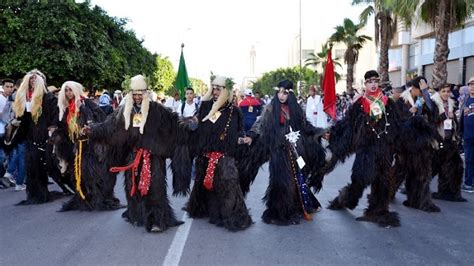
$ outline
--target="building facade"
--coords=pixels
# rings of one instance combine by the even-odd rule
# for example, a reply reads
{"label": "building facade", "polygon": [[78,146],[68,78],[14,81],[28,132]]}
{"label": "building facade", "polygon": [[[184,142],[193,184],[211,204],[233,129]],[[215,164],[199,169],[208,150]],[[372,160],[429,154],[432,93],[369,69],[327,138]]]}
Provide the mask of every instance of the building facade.
{"label": "building facade", "polygon": [[[303,39],[301,43],[302,48],[300,57],[300,41],[298,35],[294,40],[292,45],[289,49],[288,54],[288,66],[291,67],[300,65],[300,58],[303,66],[305,65],[305,61],[309,58],[311,53],[317,54],[321,51],[322,47],[327,40]],[[376,49],[374,41],[368,41],[360,51],[359,54],[359,59],[354,68],[354,82],[353,87],[359,90],[363,85],[364,80],[363,76],[367,70],[377,69],[377,58]],[[341,74],[341,79],[336,84],[336,93],[343,93],[346,89],[346,79],[347,67],[344,61],[344,55],[346,48],[345,44],[338,43],[333,45],[332,54],[333,59],[338,58],[341,65],[341,67],[336,66],[335,71]],[[373,32],[363,28],[361,34],[367,35],[373,37]],[[324,72],[320,64],[316,70],[320,73]]]}
{"label": "building facade", "polygon": [[[428,80],[430,85],[432,80],[434,49],[435,51],[435,42],[433,28],[429,25],[420,23],[409,30],[402,24],[399,24],[398,31],[392,43],[391,49],[389,51],[389,75],[393,86],[401,86],[416,75],[424,75]],[[474,76],[474,19],[470,19],[461,27],[453,31],[449,35],[449,52],[447,68],[448,73],[447,82],[455,84],[466,84],[469,77]]]}

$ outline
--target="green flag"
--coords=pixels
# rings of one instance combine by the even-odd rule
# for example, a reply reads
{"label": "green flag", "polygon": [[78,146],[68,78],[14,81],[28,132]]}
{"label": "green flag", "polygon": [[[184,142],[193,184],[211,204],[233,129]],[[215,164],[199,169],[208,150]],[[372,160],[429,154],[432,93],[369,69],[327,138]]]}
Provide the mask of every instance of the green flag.
{"label": "green flag", "polygon": [[184,44],[182,44],[181,47],[181,53],[178,71],[176,78],[175,86],[179,92],[180,96],[180,99],[184,100],[186,87],[187,88],[191,86],[190,80],[189,80],[186,68],[185,61],[183,53]]}

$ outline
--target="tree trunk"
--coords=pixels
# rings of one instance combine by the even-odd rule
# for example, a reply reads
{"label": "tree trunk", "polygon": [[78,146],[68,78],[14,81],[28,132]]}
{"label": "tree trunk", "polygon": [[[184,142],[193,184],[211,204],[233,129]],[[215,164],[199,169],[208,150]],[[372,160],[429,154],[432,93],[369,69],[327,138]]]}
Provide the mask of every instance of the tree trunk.
{"label": "tree trunk", "polygon": [[352,93],[353,91],[353,80],[354,80],[353,76],[354,68],[354,64],[352,63],[348,63],[347,65],[347,69],[346,86],[346,92],[348,93]]}
{"label": "tree trunk", "polygon": [[389,69],[389,57],[388,53],[390,45],[390,38],[388,35],[388,27],[391,27],[388,24],[389,21],[385,15],[380,15],[380,34],[379,32],[380,39],[380,50],[379,65],[378,70],[380,77],[380,81],[383,87],[385,87],[389,80],[388,67]]}
{"label": "tree trunk", "polygon": [[435,19],[435,41],[434,62],[432,86],[435,88],[442,86],[443,84],[447,82],[447,64],[449,52],[448,39],[449,32],[450,28],[450,13],[448,9],[449,3],[447,3],[451,0],[440,0],[438,8],[438,14]]}

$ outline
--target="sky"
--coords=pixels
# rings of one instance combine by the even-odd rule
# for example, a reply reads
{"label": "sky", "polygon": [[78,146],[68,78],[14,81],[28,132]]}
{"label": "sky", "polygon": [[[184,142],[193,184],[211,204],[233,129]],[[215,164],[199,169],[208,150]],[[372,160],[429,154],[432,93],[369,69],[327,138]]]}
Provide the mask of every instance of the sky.
{"label": "sky", "polygon": [[[207,82],[211,71],[215,74],[231,77],[237,82],[250,75],[250,50],[253,45],[256,50],[255,71],[257,75],[281,67],[287,67],[289,50],[299,33],[299,0],[151,0],[92,0],[90,5],[97,5],[106,10],[109,15],[128,19],[127,27],[135,32],[138,38],[144,40],[144,46],[152,52],[168,57],[177,71],[179,60],[181,43],[185,44],[184,53],[189,77],[199,78]],[[364,6],[351,6],[352,0],[301,0],[301,10],[302,40],[325,40],[332,34],[335,26],[340,25],[345,17],[358,21],[358,17]]]}

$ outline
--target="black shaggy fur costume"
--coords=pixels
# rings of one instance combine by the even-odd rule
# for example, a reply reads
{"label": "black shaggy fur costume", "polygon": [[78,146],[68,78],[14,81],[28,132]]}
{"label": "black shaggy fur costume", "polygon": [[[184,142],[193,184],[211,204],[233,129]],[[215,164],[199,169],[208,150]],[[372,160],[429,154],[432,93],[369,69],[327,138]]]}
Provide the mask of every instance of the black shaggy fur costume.
{"label": "black shaggy fur costume", "polygon": [[[440,114],[434,122],[438,127],[438,132],[441,136],[442,141],[439,146],[439,149],[435,151],[432,166],[432,176],[438,175],[438,190],[439,191],[432,193],[432,198],[436,199],[451,201],[462,202],[468,201],[461,196],[461,189],[463,178],[464,164],[458,150],[459,142],[458,131],[459,127],[454,110],[455,106],[454,100],[448,98],[447,106],[448,114],[444,108],[443,101],[438,93],[431,97],[433,101],[441,112],[437,112]],[[444,123],[446,119],[448,119],[449,110],[450,108],[453,116],[451,121],[452,129],[450,130],[444,130]]]}
{"label": "black shaggy fur costume", "polygon": [[429,212],[439,212],[440,210],[432,201],[431,197],[430,186],[432,175],[431,163],[433,159],[434,150],[433,146],[437,137],[435,130],[427,121],[423,116],[412,116],[401,123],[400,131],[399,144],[396,148],[396,152],[394,168],[395,176],[394,186],[391,191],[392,198],[400,185],[405,180],[407,200],[403,202],[405,206],[418,209]]}
{"label": "black shaggy fur costume", "polygon": [[[177,114],[173,113],[168,109],[155,102],[150,102],[147,120],[142,135],[137,127],[130,126],[128,130],[125,129],[125,123],[123,115],[124,107],[120,107],[118,111],[109,116],[105,122],[92,126],[89,138],[93,141],[106,141],[108,148],[108,153],[105,158],[107,165],[122,166],[128,165],[134,160],[137,150],[142,148],[149,151],[151,155],[151,183],[147,195],[142,196],[138,188],[133,197],[130,193],[132,186],[131,170],[125,171],[125,190],[128,206],[122,217],[134,225],[145,226],[147,231],[163,231],[170,227],[182,224],[182,222],[177,220],[169,202],[167,194],[166,165],[166,158],[172,158],[171,166],[173,174],[173,195],[186,195],[189,191],[191,167],[191,162],[186,144],[180,139],[187,134],[186,129],[179,123]],[[137,188],[140,180],[140,173],[144,163],[140,160],[135,184]],[[132,113],[129,121],[132,121]]]}
{"label": "black shaggy fur costume", "polygon": [[407,93],[404,105],[402,102],[402,121],[397,148],[397,154],[394,166],[395,179],[391,194],[392,199],[401,183],[405,181],[407,200],[402,203],[408,207],[422,210],[428,212],[439,212],[440,208],[434,204],[431,197],[430,184],[433,175],[432,164],[438,144],[443,141],[437,131],[435,121],[439,120],[438,109],[428,96],[424,96],[425,101],[415,116],[409,111],[411,105],[407,99],[412,96]]}
{"label": "black shaggy fur costume", "polygon": [[75,187],[73,182],[72,177],[69,172],[63,173],[60,167],[60,160],[58,157],[57,152],[58,146],[54,143],[59,142],[64,142],[66,145],[61,145],[62,151],[70,150],[70,153],[73,154],[73,146],[64,147],[67,145],[57,133],[53,132],[52,136],[49,138],[48,143],[46,147],[46,153],[48,157],[47,166],[48,171],[49,175],[57,184],[62,190],[65,195],[74,195]]}
{"label": "black shaggy fur costume", "polygon": [[[271,103],[264,111],[262,115],[249,132],[249,136],[253,139],[252,146],[249,151],[241,161],[244,168],[242,175],[243,190],[248,192],[250,183],[254,180],[260,166],[269,160],[269,169],[270,173],[269,184],[263,199],[266,205],[266,209],[262,216],[262,220],[266,223],[281,225],[297,224],[304,215],[303,204],[300,192],[300,187],[295,179],[294,169],[303,173],[305,183],[312,179],[313,186],[319,190],[322,185],[322,179],[316,177],[316,172],[325,165],[325,152],[318,140],[319,136],[323,134],[323,130],[314,128],[311,124],[307,122],[294,94],[290,91],[286,104],[290,116],[281,121],[280,117],[282,105],[276,94]],[[305,211],[310,214],[322,206],[308,187],[307,191],[309,200]],[[297,155],[292,146],[284,136],[290,132],[290,126],[293,131],[299,131],[300,137],[296,144]],[[298,169],[297,156],[302,156],[306,164],[302,169]]]}
{"label": "black shaggy fur costume", "polygon": [[[338,161],[343,161],[354,152],[356,156],[352,168],[351,182],[341,190],[338,196],[330,202],[329,209],[336,210],[347,208],[352,210],[356,207],[366,187],[371,185],[371,191],[368,197],[368,205],[362,217],[357,218],[358,221],[367,221],[379,224],[381,226],[400,226],[398,213],[389,211],[391,181],[388,174],[393,160],[394,148],[399,128],[400,107],[389,98],[385,107],[386,115],[376,122],[371,119],[363,109],[361,96],[347,111],[345,117],[332,128],[329,148],[332,153],[332,157],[325,171],[333,170]],[[381,133],[378,138],[377,133]]]}
{"label": "black shaggy fur costume", "polygon": [[[202,123],[202,119],[208,114],[212,107],[213,101],[202,101],[198,117],[200,122],[196,133],[198,137],[196,165],[196,177],[190,198],[185,208],[191,218],[200,218],[209,217],[209,222],[218,226],[222,226],[231,231],[237,231],[245,229],[251,225],[252,221],[245,203],[244,196],[240,184],[239,175],[235,158],[238,151],[238,139],[243,131],[243,124],[242,115],[239,109],[235,106],[228,104],[219,110],[221,115],[214,124],[208,120]],[[218,161],[214,175],[213,187],[211,191],[207,190],[204,186],[204,181],[209,160],[205,155],[207,152],[221,152],[225,155]],[[229,124],[226,130],[226,124]]]}
{"label": "black shaggy fur costume", "polygon": [[[112,165],[108,165],[105,157],[107,153],[107,147],[103,141],[97,141],[85,140],[82,144],[81,189],[86,199],[82,199],[76,187],[76,194],[70,200],[63,205],[61,211],[78,210],[84,210],[89,211],[96,210],[100,211],[107,210],[113,210],[123,207],[118,199],[114,196],[114,189],[116,181],[116,173],[112,173],[108,170]],[[75,155],[79,148],[79,140],[74,139],[74,144],[68,135],[66,119],[70,108],[66,108],[62,121],[59,122],[58,128],[55,132],[52,138],[55,144],[55,154],[58,160],[67,164],[67,168],[63,175],[71,177],[71,183],[76,186],[76,182],[74,173],[75,163],[74,161]],[[90,123],[99,123],[105,121],[106,117],[105,113],[92,101],[88,99],[84,99],[80,107],[78,120],[77,122],[81,128]]]}
{"label": "black shaggy fur costume", "polygon": [[[56,176],[57,172],[48,171],[48,166],[52,159],[51,152],[51,147],[48,141],[48,127],[54,126],[58,115],[57,99],[52,93],[44,93],[41,106],[41,114],[36,123],[33,120],[30,112],[24,112],[23,116],[17,119],[21,121],[18,131],[15,137],[18,141],[26,140],[26,176],[27,174],[26,185],[27,199],[20,202],[18,205],[39,204],[48,202],[57,198],[60,194],[48,191],[48,174],[51,174],[56,181],[61,179]],[[11,139],[12,136],[7,136],[7,139]]]}
{"label": "black shaggy fur costume", "polygon": [[463,161],[458,150],[458,142],[451,140],[445,140],[443,143],[443,147],[436,151],[434,157],[432,165],[432,176],[438,175],[438,191],[433,193],[432,196],[435,199],[459,202],[463,202],[468,201],[462,197],[460,187],[461,189],[463,178],[463,170],[464,172]]}

